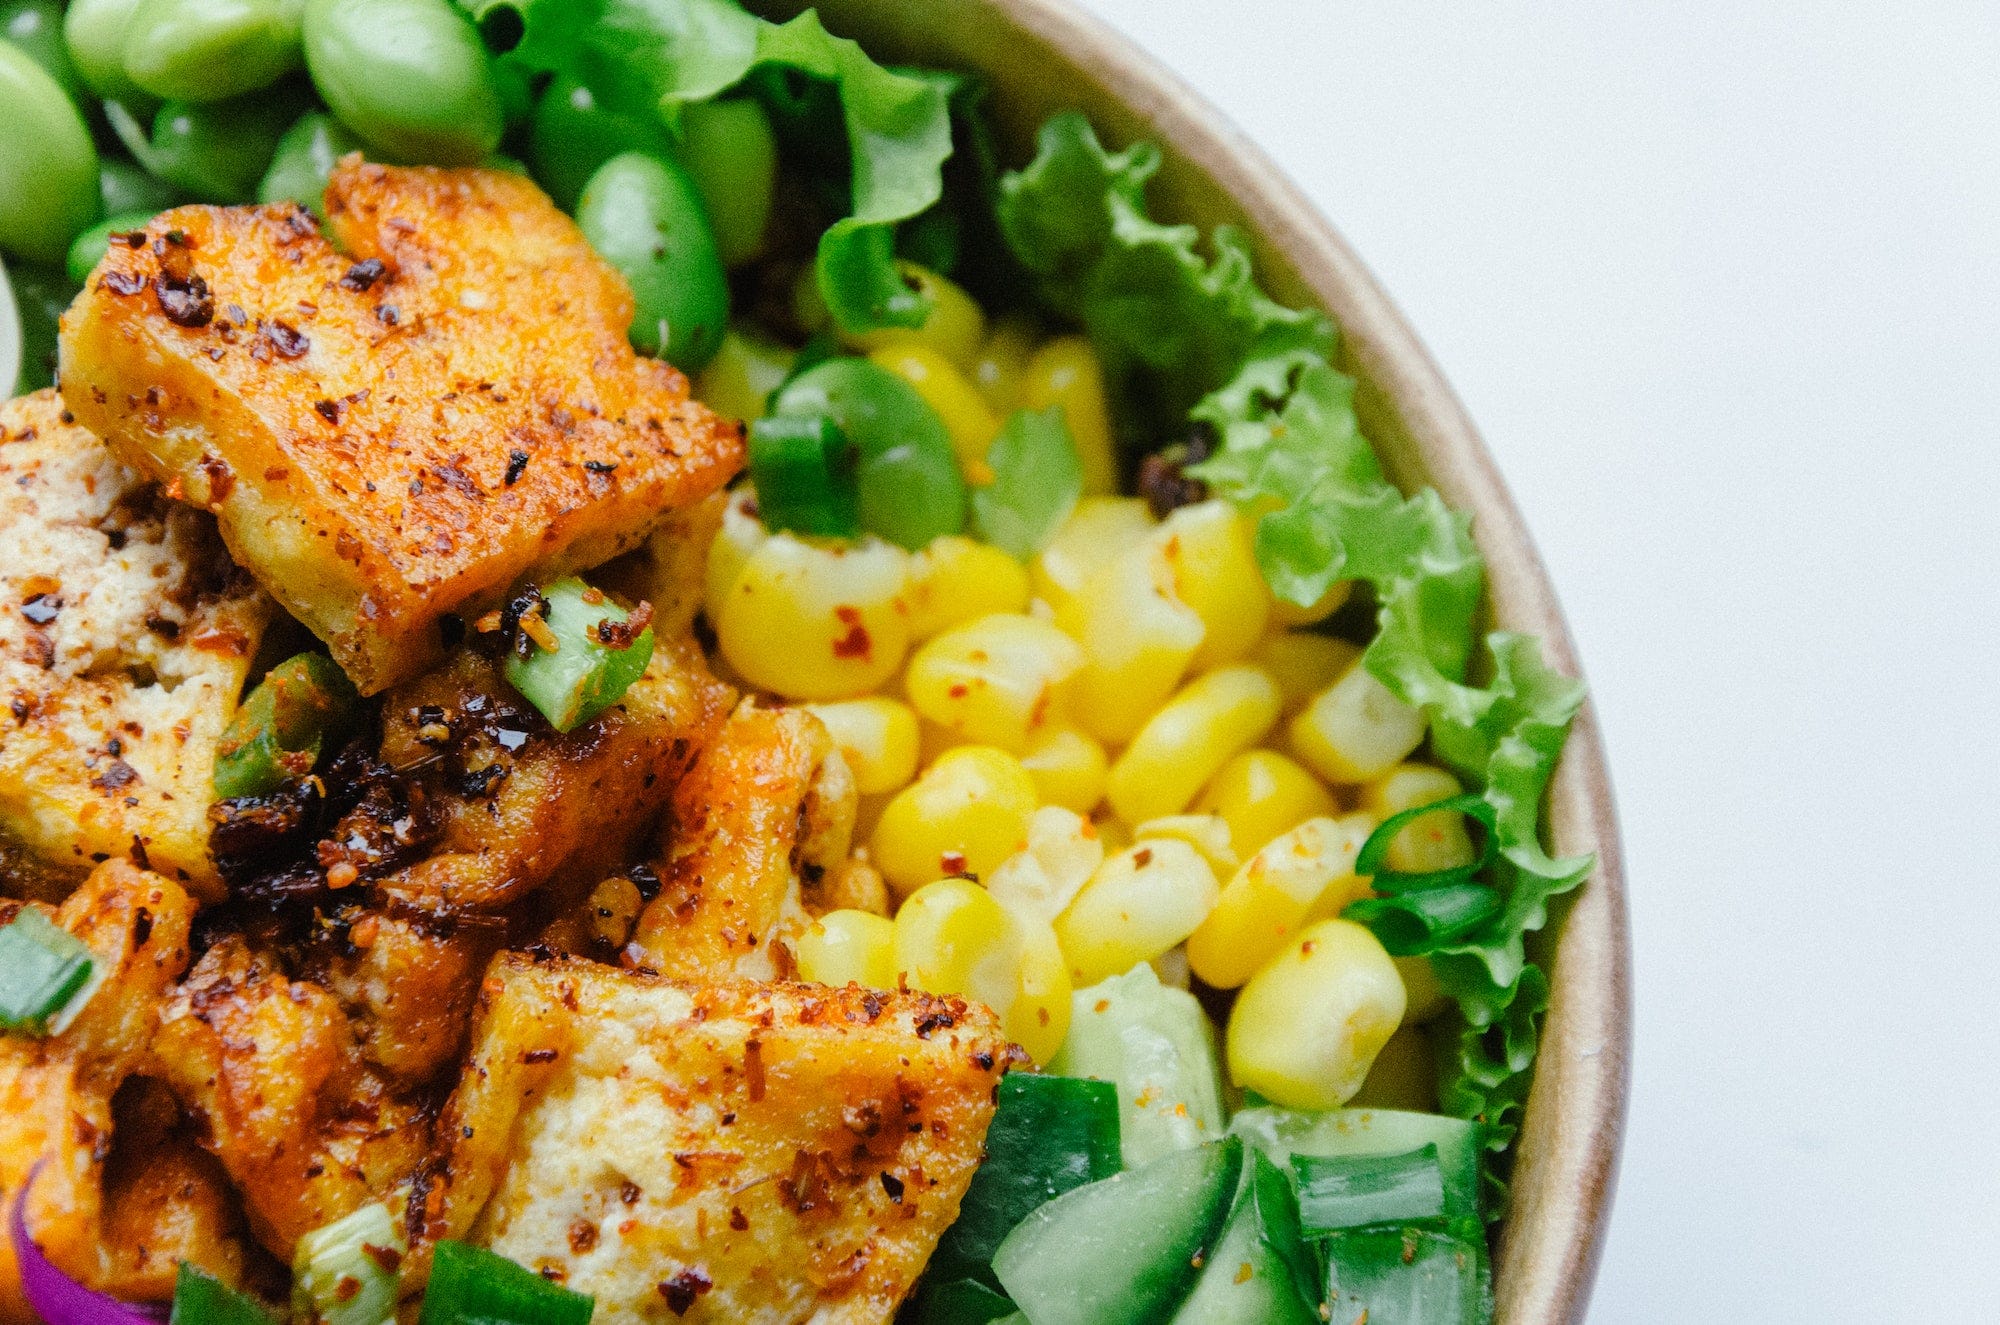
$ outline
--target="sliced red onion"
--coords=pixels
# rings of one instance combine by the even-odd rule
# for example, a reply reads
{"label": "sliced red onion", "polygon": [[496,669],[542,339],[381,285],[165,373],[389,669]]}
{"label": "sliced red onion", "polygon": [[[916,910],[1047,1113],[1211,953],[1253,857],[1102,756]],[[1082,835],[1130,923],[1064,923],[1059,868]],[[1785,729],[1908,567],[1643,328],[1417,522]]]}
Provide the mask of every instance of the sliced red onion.
{"label": "sliced red onion", "polygon": [[11,1238],[25,1298],[48,1325],[155,1325],[167,1319],[168,1309],[158,1304],[131,1305],[84,1287],[50,1262],[26,1230],[25,1201],[46,1160],[34,1165],[12,1205],[10,1216]]}

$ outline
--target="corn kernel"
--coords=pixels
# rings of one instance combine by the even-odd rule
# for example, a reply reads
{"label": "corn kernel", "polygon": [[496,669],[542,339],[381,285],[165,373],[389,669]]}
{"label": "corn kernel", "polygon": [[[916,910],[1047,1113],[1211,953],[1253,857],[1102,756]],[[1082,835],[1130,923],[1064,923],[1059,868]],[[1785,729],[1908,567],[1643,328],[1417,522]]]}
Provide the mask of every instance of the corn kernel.
{"label": "corn kernel", "polygon": [[1421,711],[1397,698],[1357,660],[1338,680],[1319,694],[1294,718],[1289,728],[1290,745],[1301,759],[1329,781],[1338,784],[1366,783],[1377,779],[1414,751],[1424,738],[1425,724]]}
{"label": "corn kernel", "polygon": [[908,783],[914,775],[918,764],[919,727],[916,713],[906,704],[883,696],[867,696],[857,699],[805,705],[826,726],[854,776],[857,789],[864,795],[894,791]]}
{"label": "corn kernel", "polygon": [[1272,597],[1255,557],[1252,522],[1227,501],[1212,500],[1174,510],[1153,534],[1172,570],[1175,595],[1202,619],[1206,634],[1189,667],[1200,672],[1244,657],[1259,642],[1269,619]]}
{"label": "corn kernel", "polygon": [[[1422,815],[1408,823],[1392,839],[1383,860],[1390,870],[1418,873],[1454,868],[1472,863],[1476,856],[1462,814],[1451,810]],[[1417,763],[1405,763],[1397,766],[1364,789],[1363,802],[1379,819],[1461,794],[1462,786],[1452,774],[1438,767]]]}
{"label": "corn kernel", "polygon": [[824,700],[858,696],[878,687],[900,667],[909,641],[902,595],[907,575],[907,553],[875,538],[848,545],[824,545],[781,532],[766,539],[748,558],[725,597],[716,627],[721,651],[733,667],[755,685],[791,699]]}
{"label": "corn kernel", "polygon": [[867,988],[888,989],[896,988],[895,927],[889,919],[861,910],[834,910],[820,917],[796,940],[795,955],[801,980],[837,986],[855,983]]}
{"label": "corn kernel", "polygon": [[1107,853],[1118,852],[1130,847],[1134,840],[1130,828],[1121,822],[1113,815],[1105,814],[1093,819],[1092,822],[1104,844]]}
{"label": "corn kernel", "polygon": [[977,302],[964,289],[946,277],[908,260],[898,260],[896,266],[907,285],[930,297],[931,310],[925,324],[916,328],[891,327],[842,335],[847,347],[870,353],[883,348],[918,345],[937,352],[962,372],[972,369],[985,337],[985,315]]}
{"label": "corn kernel", "polygon": [[870,352],[869,359],[907,382],[941,419],[956,454],[960,469],[967,482],[979,486],[993,482],[994,474],[985,456],[1001,425],[971,382],[942,354],[928,345],[906,341],[885,345]]}
{"label": "corn kernel", "polygon": [[1108,757],[1102,745],[1084,733],[1068,727],[1047,730],[1032,740],[1020,760],[1036,784],[1039,799],[1046,804],[1064,807],[1080,815],[1090,815],[1102,800],[1108,770]]}
{"label": "corn kernel", "polygon": [[1272,615],[1273,624],[1283,627],[1312,624],[1325,619],[1344,605],[1352,594],[1353,580],[1335,581],[1313,604],[1301,607],[1281,599],[1274,600]]}
{"label": "corn kernel", "polygon": [[728,595],[749,558],[770,536],[757,513],[754,494],[746,488],[731,493],[725,507],[721,525],[710,547],[706,563],[704,585],[704,609],[712,625],[719,620]]}
{"label": "corn kernel", "polygon": [[1085,496],[1030,564],[1033,593],[1059,610],[1076,596],[1090,577],[1107,566],[1121,554],[1145,540],[1157,525],[1145,501],[1140,498]]}
{"label": "corn kernel", "polygon": [[993,895],[1014,910],[1051,922],[1066,908],[1102,863],[1106,851],[1101,837],[1093,824],[1070,810],[1054,805],[1044,805],[1030,818],[1026,848],[1005,860],[986,883]]}
{"label": "corn kernel", "polygon": [[718,414],[748,422],[763,417],[769,396],[783,383],[796,356],[793,351],[753,331],[733,329],[726,333],[713,359],[701,372],[694,383],[694,395]]}
{"label": "corn kernel", "polygon": [[960,535],[943,535],[912,555],[908,593],[910,638],[917,641],[928,639],[963,621],[997,612],[1018,613],[1026,610],[1031,595],[1027,570],[1009,554],[994,546]]}
{"label": "corn kernel", "polygon": [[988,746],[962,746],[943,755],[886,805],[871,840],[871,858],[893,890],[901,897],[938,878],[968,873],[984,879],[1026,843],[1029,820],[1037,807],[1033,781],[1013,755]]}
{"label": "corn kernel", "polygon": [[1269,750],[1251,750],[1233,757],[1206,785],[1196,803],[1197,812],[1218,815],[1227,822],[1233,842],[1245,856],[1253,855],[1273,838],[1309,819],[1334,815],[1338,807],[1332,795],[1303,764]]}
{"label": "corn kernel", "polygon": [[1251,653],[1250,660],[1265,668],[1277,682],[1283,696],[1284,715],[1289,719],[1342,675],[1361,653],[1360,647],[1346,640],[1307,632],[1275,631],[1264,638]]}
{"label": "corn kernel", "polygon": [[1024,318],[1009,315],[992,325],[973,362],[970,375],[991,408],[1003,417],[1020,408],[1023,402],[1027,367],[1034,350],[1036,333],[1033,325]]}
{"label": "corn kernel", "polygon": [[1200,925],[1214,905],[1219,891],[1213,870],[1191,846],[1171,838],[1139,842],[1105,860],[1054,925],[1074,985],[1087,986],[1151,960],[1180,944]]}
{"label": "corn kernel", "polygon": [[1133,830],[1133,841],[1140,842],[1155,839],[1171,839],[1186,843],[1197,851],[1220,879],[1230,878],[1241,864],[1228,823],[1215,814],[1180,814],[1152,819],[1136,825]]}
{"label": "corn kernel", "polygon": [[1358,1092],[1379,1052],[1398,1028],[1406,1009],[1406,994],[1393,962],[1371,932],[1357,923],[1335,918],[1308,927],[1248,981],[1232,1009],[1225,1043],[1231,1081],[1282,1107],[1317,1111],[1341,1107]]}
{"label": "corn kernel", "polygon": [[1066,1036],[1071,985],[1049,925],[1011,911],[975,883],[962,879],[945,879],[920,888],[905,901],[894,922],[894,965],[912,987],[938,994],[960,995],[986,1004],[999,1015],[1004,1033],[1040,1063],[1052,1058]]}
{"label": "corn kernel", "polygon": [[1183,811],[1210,778],[1237,753],[1261,740],[1278,721],[1280,699],[1275,683],[1260,668],[1240,664],[1219,669],[1198,678],[1152,715],[1111,767],[1107,782],[1107,799],[1123,820],[1133,824]]}
{"label": "corn kernel", "polygon": [[1073,682],[1073,711],[1079,726],[1108,745],[1129,741],[1173,692],[1202,641],[1205,629],[1200,617],[1174,594],[1171,570],[1159,545],[1149,540],[1129,549],[1091,577],[1072,600],[1058,608],[1057,623],[1083,646],[1086,663]]}
{"label": "corn kernel", "polygon": [[955,626],[921,646],[911,658],[903,683],[911,704],[921,715],[957,734],[961,740],[1021,752],[1061,716],[1060,688],[1082,667],[1082,649],[1054,625],[1023,614],[992,614]]}
{"label": "corn kernel", "polygon": [[1364,815],[1341,819],[1316,817],[1277,837],[1248,859],[1222,889],[1210,916],[1188,939],[1189,960],[1196,975],[1218,989],[1242,985],[1308,922],[1316,907],[1329,907],[1334,912],[1369,892],[1367,882],[1353,874],[1353,863],[1374,822]]}
{"label": "corn kernel", "polygon": [[1028,364],[1022,391],[1023,401],[1030,409],[1060,405],[1082,465],[1085,494],[1108,494],[1118,491],[1117,465],[1102,368],[1095,350],[1085,336],[1071,335],[1053,339],[1036,351]]}

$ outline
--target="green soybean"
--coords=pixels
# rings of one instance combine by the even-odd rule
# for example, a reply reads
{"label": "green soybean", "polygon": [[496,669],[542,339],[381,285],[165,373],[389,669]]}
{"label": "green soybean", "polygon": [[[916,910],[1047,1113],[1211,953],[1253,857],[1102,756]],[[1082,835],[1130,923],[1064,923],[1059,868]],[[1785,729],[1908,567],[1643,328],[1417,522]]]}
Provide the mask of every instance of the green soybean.
{"label": "green soybean", "polygon": [[629,336],[642,352],[661,356],[688,372],[697,371],[713,357],[726,329],[730,297],[726,276],[698,189],[684,171],[670,162],[639,152],[626,152],[609,160],[590,177],[576,209],[577,224],[596,250],[623,274],[634,292],[635,312]]}
{"label": "green soybean", "polygon": [[129,77],[124,66],[124,42],[129,23],[141,0],[72,0],[64,15],[63,28],[68,52],[83,82],[101,97],[122,102],[137,115],[150,109],[156,100]]}
{"label": "green soybean", "polygon": [[857,470],[860,526],[908,549],[918,550],[940,535],[960,532],[966,521],[967,493],[948,434],[937,413],[901,378],[867,359],[843,357],[826,360],[792,378],[774,397],[770,411],[773,416],[830,418],[860,453]]}
{"label": "green soybean", "polygon": [[89,93],[71,59],[63,33],[63,16],[60,6],[52,0],[14,0],[0,5],[0,36],[18,46],[32,58],[80,105]]}
{"label": "green soybean", "polygon": [[204,203],[233,204],[251,201],[274,157],[282,137],[304,108],[305,100],[296,88],[285,87],[219,102],[197,103],[175,101],[163,104],[154,116],[151,135],[146,135],[120,104],[107,103],[106,114],[125,145],[153,175]]}
{"label": "green soybean", "polygon": [[220,100],[265,88],[301,65],[301,24],[303,0],[140,0],[128,23],[122,50],[126,74],[143,89],[164,99],[200,102]]}
{"label": "green soybean", "polygon": [[269,167],[257,189],[257,200],[266,203],[288,201],[299,203],[323,219],[324,191],[333,168],[342,155],[361,150],[361,142],[328,114],[314,110],[300,117],[282,137]]}
{"label": "green soybean", "polygon": [[104,157],[100,164],[99,186],[103,213],[108,216],[131,212],[157,213],[184,201],[181,193],[172,186],[152,176],[135,163],[119,157]]}
{"label": "green soybean", "polygon": [[451,165],[476,164],[497,148],[503,133],[503,109],[488,55],[471,21],[445,0],[307,0],[304,21],[305,58],[314,84],[339,120],[370,146],[394,159]]}
{"label": "green soybean", "polygon": [[109,248],[113,235],[143,230],[153,216],[153,212],[131,212],[116,215],[85,230],[73,242],[66,258],[66,272],[70,280],[80,286],[85,283]]}
{"label": "green soybean", "polygon": [[98,153],[78,110],[59,84],[32,57],[10,42],[0,41],[0,249],[37,261],[61,263],[74,236],[98,218]]}
{"label": "green soybean", "polygon": [[661,157],[671,157],[675,147],[656,119],[626,114],[604,105],[591,87],[567,75],[554,81],[536,104],[530,130],[527,157],[535,178],[561,208],[573,211],[588,179],[608,160],[630,150]]}
{"label": "green soybean", "polygon": [[19,322],[20,338],[20,366],[10,394],[22,394],[52,385],[56,376],[58,320],[77,293],[77,286],[70,282],[61,267],[29,263],[10,263],[7,269]]}
{"label": "green soybean", "polygon": [[725,266],[734,269],[763,254],[778,169],[777,145],[766,110],[753,99],[728,99],[688,105],[683,111],[679,158],[701,191]]}

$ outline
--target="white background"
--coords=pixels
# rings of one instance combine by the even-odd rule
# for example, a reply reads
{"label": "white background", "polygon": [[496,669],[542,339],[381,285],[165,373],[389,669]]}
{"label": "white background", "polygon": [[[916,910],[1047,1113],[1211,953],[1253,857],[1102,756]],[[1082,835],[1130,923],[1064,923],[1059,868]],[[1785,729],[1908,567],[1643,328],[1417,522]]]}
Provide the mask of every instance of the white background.
{"label": "white background", "polygon": [[1426,339],[1485,431],[1565,599],[1607,732],[1629,854],[1639,984],[1635,1092],[1617,1204],[1593,1321],[2000,1321],[2000,765],[2000,23],[1995,3],[1501,3],[1496,0],[1086,0],[1187,78],[1278,159],[1353,242]]}

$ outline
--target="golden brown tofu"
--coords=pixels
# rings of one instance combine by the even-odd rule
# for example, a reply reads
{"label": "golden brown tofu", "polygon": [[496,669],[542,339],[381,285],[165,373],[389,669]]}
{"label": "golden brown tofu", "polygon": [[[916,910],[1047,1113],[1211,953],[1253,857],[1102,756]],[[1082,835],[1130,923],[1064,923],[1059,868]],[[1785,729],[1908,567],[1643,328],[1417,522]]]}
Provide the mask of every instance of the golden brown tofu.
{"label": "golden brown tofu", "polygon": [[45,876],[21,891],[64,892],[105,857],[131,855],[212,900],[221,889],[208,849],[212,770],[217,742],[236,709],[247,671],[274,606],[230,561],[208,515],[162,499],[157,486],[119,463],[94,435],[66,420],[61,399],[50,389],[0,404],[0,524],[7,546],[0,565],[0,829],[31,874]]}
{"label": "golden brown tofu", "polygon": [[232,553],[321,638],[364,693],[378,692],[439,658],[457,624],[494,604],[515,581],[593,566],[639,544],[668,510],[699,501],[740,467],[743,431],[690,399],[685,378],[666,363],[636,356],[626,338],[633,302],[624,281],[530,181],[501,170],[377,167],[350,156],[333,174],[325,199],[338,253],[306,212],[291,207],[174,209],[153,220],[140,247],[115,244],[62,322],[60,382],[78,418],[176,495],[216,512]]}
{"label": "golden brown tofu", "polygon": [[887,1322],[923,1268],[979,1164],[1007,1046],[989,1010],[933,995],[748,982],[678,982],[595,965],[502,954],[485,980],[471,1063],[439,1129],[453,1142],[449,1177],[427,1235],[467,1237],[596,1299],[596,1325],[682,1320],[753,1325]]}
{"label": "golden brown tofu", "polygon": [[789,944],[810,922],[803,895],[847,860],[857,799],[852,775],[822,722],[801,708],[761,708],[753,697],[741,703],[675,790],[658,895],[643,911],[633,943],[632,959],[664,974],[688,978],[772,978],[792,971]]}
{"label": "golden brown tofu", "polygon": [[[55,922],[86,944],[102,972],[102,982],[66,1030],[46,1039],[0,1035],[0,1209],[10,1210],[24,1183],[36,1175],[25,1202],[25,1223],[40,1249],[65,1273],[92,1287],[108,1287],[123,1267],[106,1245],[106,1162],[114,1137],[113,1098],[129,1076],[149,1066],[157,1005],[189,963],[188,935],[195,905],[172,880],[115,859],[96,869],[54,914]],[[0,1323],[33,1325],[37,1320],[20,1293],[19,1272],[10,1240],[0,1240]],[[11,920],[18,906],[0,903],[0,921]],[[234,1273],[226,1260],[215,1271]]]}

